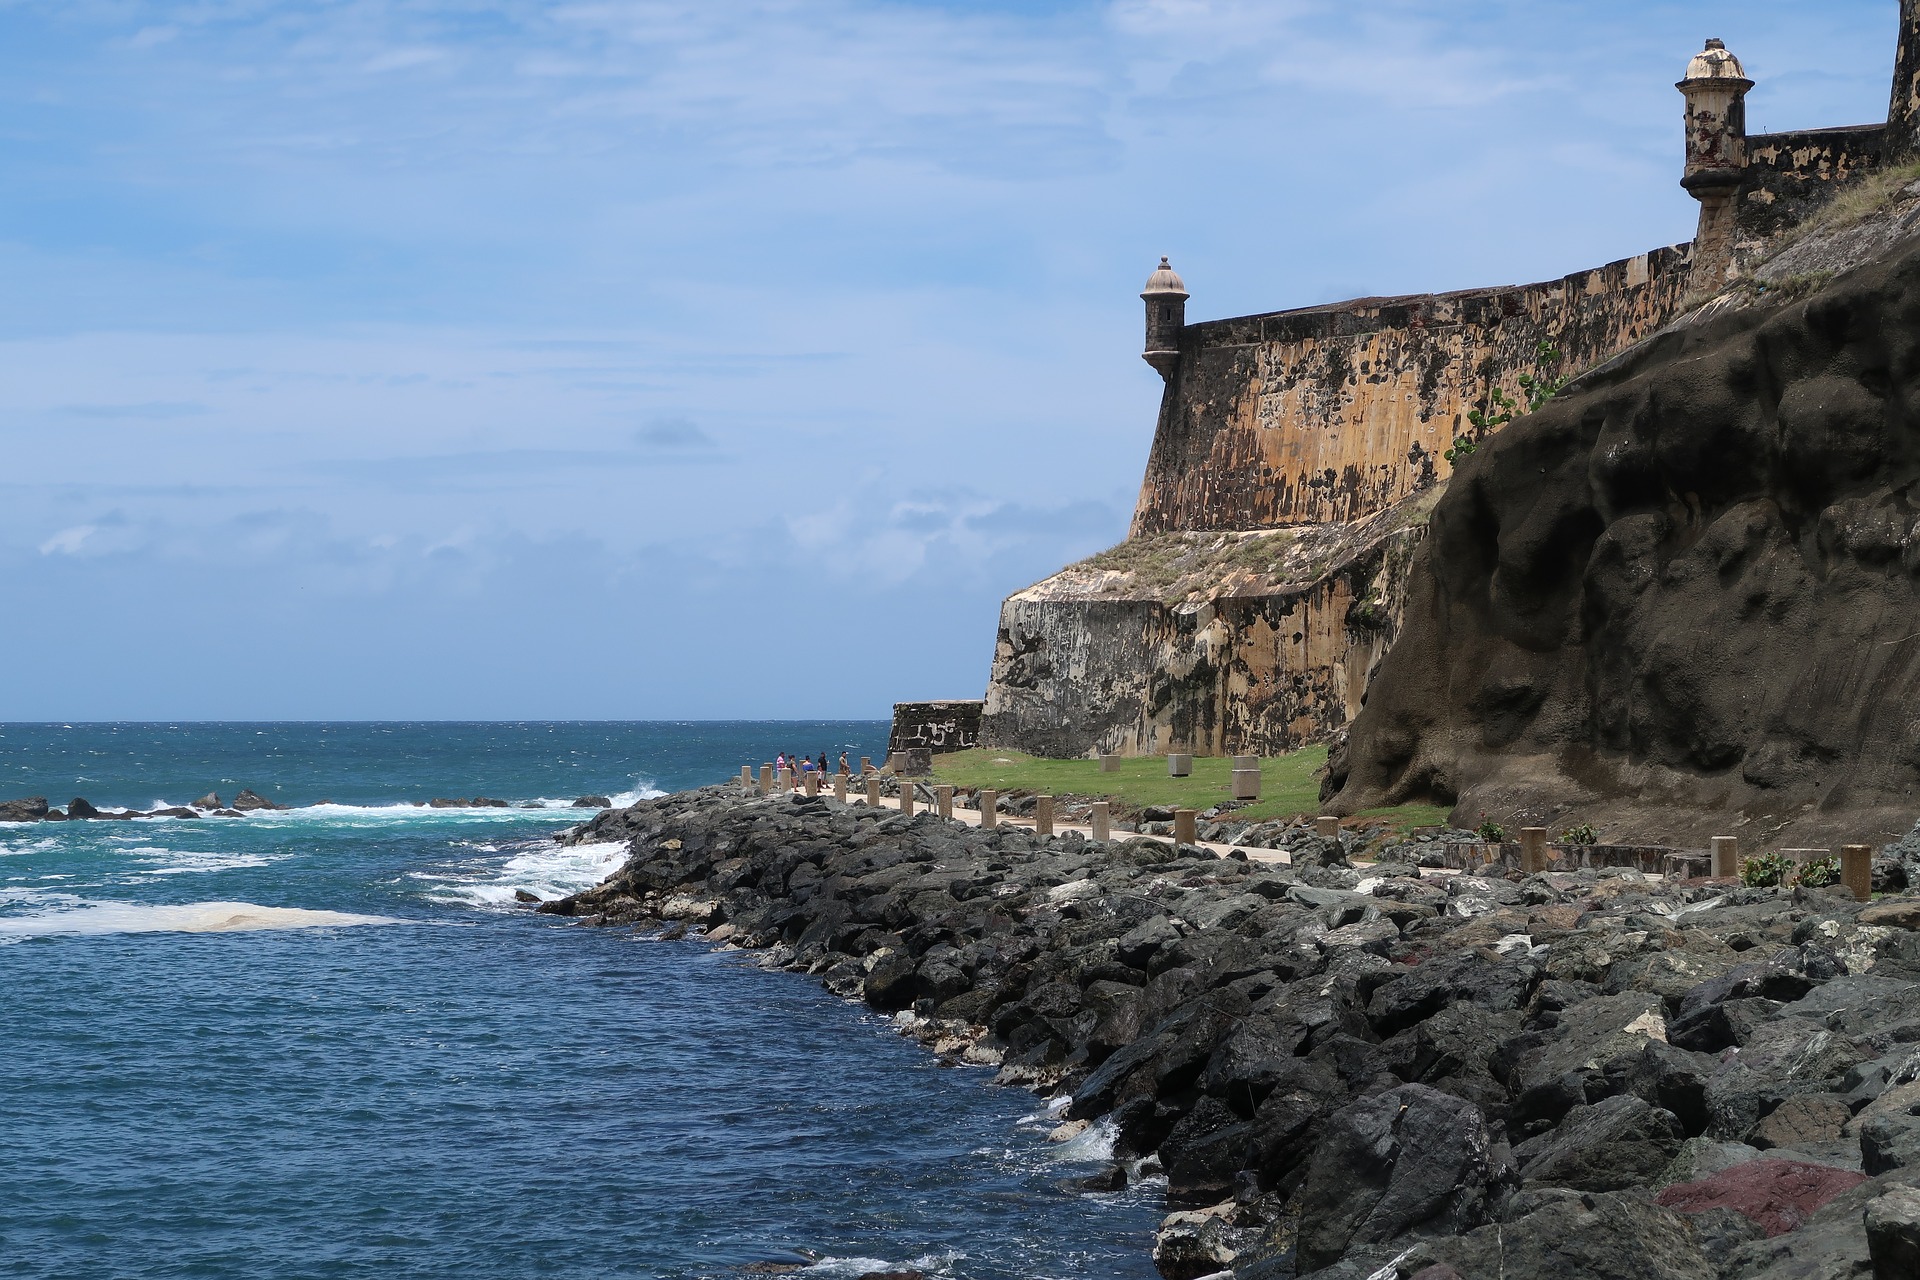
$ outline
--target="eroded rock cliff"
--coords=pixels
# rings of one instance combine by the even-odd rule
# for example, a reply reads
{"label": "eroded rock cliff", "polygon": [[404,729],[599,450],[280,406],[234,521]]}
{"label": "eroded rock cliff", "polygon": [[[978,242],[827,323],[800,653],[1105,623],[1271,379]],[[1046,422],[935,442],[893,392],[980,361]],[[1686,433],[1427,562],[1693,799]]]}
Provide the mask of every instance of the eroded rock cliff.
{"label": "eroded rock cliff", "polygon": [[1793,302],[1748,307],[1658,336],[1480,447],[1434,510],[1398,646],[1387,656],[1327,782],[1335,807],[1346,811],[1421,798],[1459,802],[1460,811],[1543,819],[1572,808],[1618,835],[1668,836],[1744,828],[1756,835],[1891,834],[1908,826],[1920,777],[1920,250],[1908,247]]}

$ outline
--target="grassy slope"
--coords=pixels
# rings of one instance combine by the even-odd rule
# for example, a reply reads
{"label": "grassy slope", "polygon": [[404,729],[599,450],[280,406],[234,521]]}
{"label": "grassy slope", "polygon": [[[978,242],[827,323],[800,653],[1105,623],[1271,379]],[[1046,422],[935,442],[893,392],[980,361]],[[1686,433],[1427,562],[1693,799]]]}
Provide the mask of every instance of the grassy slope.
{"label": "grassy slope", "polygon": [[[1229,758],[1195,758],[1193,776],[1181,779],[1168,777],[1165,757],[1125,758],[1116,773],[1100,773],[1098,761],[1042,759],[1007,750],[975,750],[935,756],[934,769],[941,781],[968,788],[987,787],[1005,792],[1020,789],[1048,793],[1111,797],[1137,806],[1160,805],[1205,809],[1231,798]],[[1246,818],[1282,817],[1318,813],[1318,775],[1328,755],[1325,747],[1312,747],[1281,757],[1262,759],[1262,799],[1237,813]],[[1444,824],[1447,810],[1424,806],[1408,806],[1377,813],[1403,827]]]}

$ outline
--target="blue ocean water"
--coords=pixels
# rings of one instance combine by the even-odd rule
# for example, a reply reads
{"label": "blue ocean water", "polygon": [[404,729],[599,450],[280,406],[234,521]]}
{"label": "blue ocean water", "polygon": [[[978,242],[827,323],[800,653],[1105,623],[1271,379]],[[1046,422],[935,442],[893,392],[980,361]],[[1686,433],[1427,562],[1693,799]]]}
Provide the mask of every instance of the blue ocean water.
{"label": "blue ocean water", "polygon": [[620,860],[615,847],[560,848],[548,837],[586,815],[568,808],[423,810],[413,800],[480,795],[561,805],[584,792],[621,798],[719,780],[780,750],[880,755],[884,723],[775,723],[0,725],[0,800],[29,795],[143,809],[248,787],[294,808],[245,818],[0,825],[0,1275],[27,1277],[726,1277],[757,1261],[806,1264],[800,1275],[830,1277],[901,1266],[950,1277],[1148,1278],[1154,1193],[1080,1196],[1059,1183],[1099,1166],[1098,1134],[1049,1148],[1038,1102],[975,1069],[944,1069],[882,1021],[796,975],[760,971],[746,956],[534,915],[511,904],[517,887],[547,896],[593,884]]}

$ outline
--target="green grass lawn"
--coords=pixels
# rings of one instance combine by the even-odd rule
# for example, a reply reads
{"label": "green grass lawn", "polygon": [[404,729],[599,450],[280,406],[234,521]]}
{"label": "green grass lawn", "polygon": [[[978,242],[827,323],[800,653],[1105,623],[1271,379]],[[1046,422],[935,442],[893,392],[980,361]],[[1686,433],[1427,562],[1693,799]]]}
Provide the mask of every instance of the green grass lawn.
{"label": "green grass lawn", "polygon": [[[1117,773],[1101,773],[1097,760],[1061,760],[1040,758],[1009,750],[977,749],[934,756],[934,771],[941,781],[965,788],[991,788],[1006,792],[1021,789],[1044,793],[1110,797],[1137,806],[1156,805],[1204,810],[1231,798],[1229,758],[1195,758],[1190,778],[1169,778],[1165,756],[1122,759]],[[1319,774],[1326,762],[1327,748],[1311,747],[1286,755],[1262,760],[1262,799],[1236,813],[1250,819],[1318,814]],[[1403,828],[1444,824],[1447,810],[1430,806],[1409,806],[1362,815],[1390,821]]]}

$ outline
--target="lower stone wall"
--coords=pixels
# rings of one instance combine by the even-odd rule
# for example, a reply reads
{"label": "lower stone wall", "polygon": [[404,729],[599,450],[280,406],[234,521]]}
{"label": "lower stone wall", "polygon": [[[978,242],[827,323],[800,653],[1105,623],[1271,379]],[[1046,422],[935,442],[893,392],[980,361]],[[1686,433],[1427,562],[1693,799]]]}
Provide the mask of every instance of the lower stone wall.
{"label": "lower stone wall", "polygon": [[1432,493],[1355,525],[1306,526],[1277,531],[1169,534],[1128,543],[1011,596],[1003,606],[982,726],[982,744],[1057,758],[1160,754],[1177,745],[1203,755],[1276,754],[1330,738],[1357,712],[1371,676],[1398,631],[1407,578]]}
{"label": "lower stone wall", "polygon": [[888,748],[889,756],[917,749],[939,754],[969,749],[979,745],[983,702],[977,699],[895,703]]}

